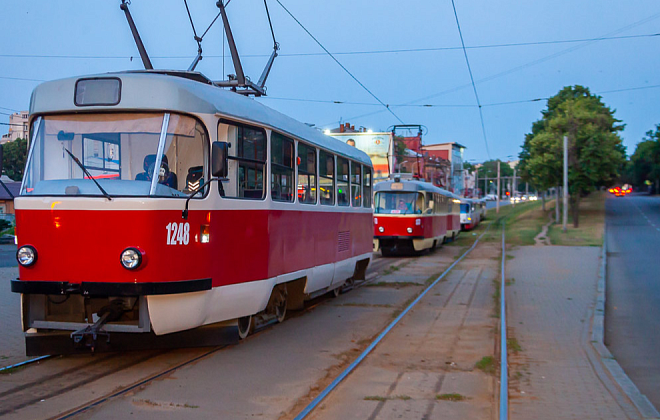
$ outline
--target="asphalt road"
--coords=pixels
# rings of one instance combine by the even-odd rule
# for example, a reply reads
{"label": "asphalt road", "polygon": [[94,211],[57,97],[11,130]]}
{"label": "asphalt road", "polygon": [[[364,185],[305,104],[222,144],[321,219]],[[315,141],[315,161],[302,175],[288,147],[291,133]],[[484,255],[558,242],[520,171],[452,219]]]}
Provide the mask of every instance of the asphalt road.
{"label": "asphalt road", "polygon": [[[486,208],[489,209],[495,209],[496,207],[496,201],[487,201],[486,204]],[[500,206],[510,205],[510,201],[508,200],[503,200],[501,201],[500,202]]]}
{"label": "asphalt road", "polygon": [[0,267],[12,267],[17,266],[16,255],[16,246],[12,244],[0,244]]}
{"label": "asphalt road", "polygon": [[660,197],[652,197],[644,195],[634,195],[626,197],[612,197],[607,200],[606,209],[608,261],[605,331],[605,342],[612,354],[639,389],[660,410],[660,252]]}

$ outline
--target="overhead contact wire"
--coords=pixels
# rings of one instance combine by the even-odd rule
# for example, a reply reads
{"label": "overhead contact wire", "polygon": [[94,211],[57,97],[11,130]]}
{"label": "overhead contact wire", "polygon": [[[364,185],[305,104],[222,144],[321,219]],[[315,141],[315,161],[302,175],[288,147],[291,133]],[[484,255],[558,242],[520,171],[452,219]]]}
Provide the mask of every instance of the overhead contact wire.
{"label": "overhead contact wire", "polygon": [[389,106],[382,101],[361,82],[328,50],[321,44],[318,40],[282,3],[280,0],[276,0],[278,3],[294,20],[336,63],[355,81],[366,91],[384,107],[386,108],[388,112],[392,114],[400,123],[405,124],[403,120],[391,110]]}
{"label": "overhead contact wire", "polygon": [[484,121],[483,115],[482,108],[476,87],[473,75],[468,57],[467,52],[464,41],[454,0],[452,0],[452,5],[456,21],[461,43],[470,77],[472,86],[479,110],[480,117],[483,136],[486,148],[486,152],[490,160],[490,155]]}

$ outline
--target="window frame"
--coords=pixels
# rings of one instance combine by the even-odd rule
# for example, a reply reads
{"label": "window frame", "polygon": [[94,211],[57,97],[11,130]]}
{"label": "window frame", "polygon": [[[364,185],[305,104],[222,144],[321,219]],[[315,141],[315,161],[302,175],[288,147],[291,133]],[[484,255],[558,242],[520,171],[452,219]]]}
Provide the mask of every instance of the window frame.
{"label": "window frame", "polygon": [[[335,165],[336,171],[336,176],[335,174],[336,182],[336,193],[337,197],[336,200],[337,206],[342,207],[351,207],[351,197],[350,199],[352,193],[350,189],[350,178],[351,174],[350,169],[350,159],[342,156],[337,155],[335,160],[336,166]],[[339,200],[339,185],[340,181],[339,177],[340,159],[343,159],[348,165],[348,172],[346,175],[348,176],[347,181],[341,180],[342,183],[345,182],[348,189],[348,192],[346,204],[341,204]]]}
{"label": "window frame", "polygon": [[[362,167],[362,208],[372,208],[374,200],[373,193],[373,171],[371,167],[365,165],[361,165]],[[367,177],[366,178],[365,173],[369,173],[369,206],[365,205],[365,201],[364,197],[366,197],[365,189]]]}
{"label": "window frame", "polygon": [[359,189],[358,194],[359,198],[356,206],[353,202],[354,198],[353,185],[354,187],[353,176],[355,175],[353,171],[354,165],[359,165],[359,170],[357,176],[360,178],[362,177],[362,165],[354,160],[349,159],[349,175],[350,207],[357,208],[362,208],[362,182],[363,184],[362,178],[358,180],[357,185]]}
{"label": "window frame", "polygon": [[[337,168],[337,156],[333,153],[327,151],[323,149],[319,149],[318,165],[319,169],[318,172],[318,178],[319,192],[320,190],[320,182],[321,178],[328,179],[332,180],[332,198],[331,203],[324,203],[322,198],[319,193],[319,204],[325,206],[337,206],[337,184],[336,180]],[[332,158],[332,164],[333,170],[332,177],[321,175],[321,153],[325,154],[328,157]],[[323,163],[327,164],[327,160]]]}
{"label": "window frame", "polygon": [[[265,128],[255,125],[248,124],[224,118],[220,118],[217,123],[216,128],[216,135],[217,135],[220,124],[230,125],[238,128],[251,129],[262,132],[265,140],[265,148],[264,153],[265,161],[262,162],[254,159],[232,156],[228,156],[229,161],[230,160],[238,161],[237,176],[238,178],[238,169],[240,169],[240,161],[253,164],[262,164],[264,176],[263,178],[263,193],[261,198],[257,198],[220,195],[224,199],[234,199],[256,201],[265,201],[269,190],[268,182],[271,180],[265,176],[269,172],[268,168],[269,162],[269,139]],[[240,185],[237,185],[237,191],[240,191]],[[223,189],[218,188],[219,195]],[[237,141],[237,150],[236,154],[238,154],[238,138]]]}
{"label": "window frame", "polygon": [[[296,140],[293,138],[271,129],[270,132],[269,144],[267,144],[270,178],[270,185],[268,193],[269,193],[271,201],[281,203],[295,203],[297,194],[297,186],[294,181],[297,179],[296,168]],[[291,200],[277,199],[273,198],[272,182],[273,170],[274,166],[284,170],[291,170]],[[291,143],[291,168],[273,161],[273,135],[279,136],[283,139]]]}
{"label": "window frame", "polygon": [[[319,200],[318,187],[318,170],[319,166],[318,159],[318,152],[319,148],[317,146],[309,144],[303,141],[297,141],[295,150],[296,162],[296,202],[300,204],[310,205],[314,205],[318,204]],[[312,188],[315,189],[314,200],[313,202],[307,202],[301,201],[298,195],[297,189],[299,184],[300,173],[300,166],[303,161],[300,155],[300,148],[301,144],[304,148],[308,148],[314,151],[314,173],[308,172],[306,171],[302,174],[307,176],[314,175],[314,184]],[[300,159],[300,163],[298,163],[298,159]],[[305,159],[308,158],[306,154]]]}

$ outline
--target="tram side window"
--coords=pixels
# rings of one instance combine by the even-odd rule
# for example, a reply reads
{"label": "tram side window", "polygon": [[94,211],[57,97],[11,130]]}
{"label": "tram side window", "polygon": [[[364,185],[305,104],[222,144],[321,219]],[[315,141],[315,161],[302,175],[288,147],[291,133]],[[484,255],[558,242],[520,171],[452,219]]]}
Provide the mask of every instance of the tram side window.
{"label": "tram side window", "polygon": [[229,157],[228,181],[223,183],[224,196],[233,198],[256,199],[263,199],[265,191],[264,184],[264,171],[266,160],[266,132],[262,129],[239,124],[221,122],[218,127],[218,140],[230,142]]}
{"label": "tram side window", "polygon": [[432,214],[433,212],[433,194],[429,192],[428,192],[424,194],[424,198],[425,200],[423,213],[426,214]]}
{"label": "tram side window", "polygon": [[300,160],[298,167],[298,194],[299,202],[306,204],[315,204],[317,188],[316,183],[316,149],[302,143],[298,143],[298,157]]}
{"label": "tram side window", "polygon": [[363,179],[364,183],[363,190],[363,207],[370,208],[372,204],[372,173],[370,168],[363,166]]}
{"label": "tram side window", "polygon": [[323,205],[334,205],[334,197],[335,185],[334,178],[335,168],[334,155],[333,155],[321,150],[319,153],[319,176],[320,198],[320,203]]}
{"label": "tram side window", "polygon": [[293,140],[273,131],[271,137],[271,196],[274,201],[280,201],[293,202],[294,198],[293,175],[293,170],[294,144]]}
{"label": "tram side window", "polygon": [[351,198],[353,207],[361,207],[361,181],[361,165],[355,162],[351,162]]}
{"label": "tram side window", "polygon": [[337,201],[339,206],[350,206],[349,193],[349,162],[346,158],[337,157]]}

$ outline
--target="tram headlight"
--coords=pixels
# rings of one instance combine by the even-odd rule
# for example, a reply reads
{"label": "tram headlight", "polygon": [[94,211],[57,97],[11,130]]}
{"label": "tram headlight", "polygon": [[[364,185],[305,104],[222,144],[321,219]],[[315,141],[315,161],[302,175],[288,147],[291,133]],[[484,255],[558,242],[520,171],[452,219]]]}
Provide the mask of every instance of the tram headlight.
{"label": "tram headlight", "polygon": [[379,232],[382,233],[384,232],[384,229],[381,225],[378,229]]}
{"label": "tram headlight", "polygon": [[408,226],[407,231],[410,235],[411,234],[413,233],[413,228],[409,227]]}
{"label": "tram headlight", "polygon": [[142,253],[138,249],[134,248],[127,248],[122,252],[120,260],[123,267],[127,269],[132,270],[136,269],[141,266],[142,260]]}
{"label": "tram headlight", "polygon": [[16,258],[19,264],[25,267],[31,266],[36,262],[37,258],[37,252],[35,248],[31,246],[27,245],[28,246],[23,246],[18,249],[16,254]]}

